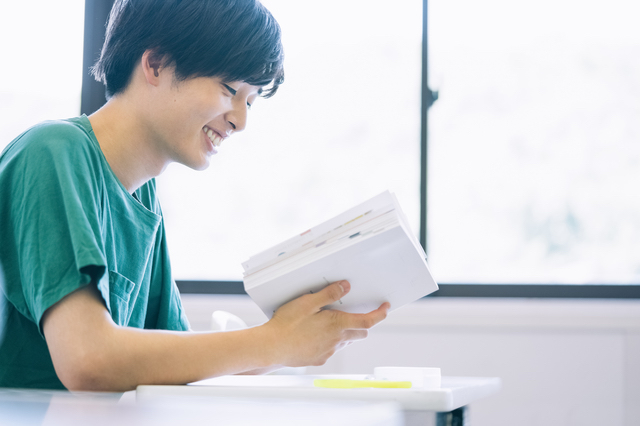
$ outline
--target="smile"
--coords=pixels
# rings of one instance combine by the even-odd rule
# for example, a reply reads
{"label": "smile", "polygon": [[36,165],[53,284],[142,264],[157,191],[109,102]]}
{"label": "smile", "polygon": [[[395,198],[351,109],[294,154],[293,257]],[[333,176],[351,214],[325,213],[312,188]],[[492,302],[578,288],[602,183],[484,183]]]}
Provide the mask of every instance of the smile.
{"label": "smile", "polygon": [[223,138],[221,138],[218,134],[208,127],[204,125],[203,130],[204,132],[214,146],[214,147],[218,147],[222,144]]}

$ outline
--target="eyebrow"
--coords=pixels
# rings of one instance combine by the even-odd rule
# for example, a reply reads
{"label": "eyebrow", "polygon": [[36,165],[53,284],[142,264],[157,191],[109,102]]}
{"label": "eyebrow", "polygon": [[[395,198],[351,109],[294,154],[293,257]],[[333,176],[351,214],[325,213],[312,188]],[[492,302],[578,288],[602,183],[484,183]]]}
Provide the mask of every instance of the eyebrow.
{"label": "eyebrow", "polygon": [[[235,96],[237,92],[237,91],[225,83],[222,83],[230,92],[233,96]],[[259,88],[257,92],[258,96],[260,96],[263,92],[263,88]]]}
{"label": "eyebrow", "polygon": [[230,93],[234,96],[236,95],[237,91],[232,88],[228,85],[224,83],[223,84],[227,90],[229,90]]}

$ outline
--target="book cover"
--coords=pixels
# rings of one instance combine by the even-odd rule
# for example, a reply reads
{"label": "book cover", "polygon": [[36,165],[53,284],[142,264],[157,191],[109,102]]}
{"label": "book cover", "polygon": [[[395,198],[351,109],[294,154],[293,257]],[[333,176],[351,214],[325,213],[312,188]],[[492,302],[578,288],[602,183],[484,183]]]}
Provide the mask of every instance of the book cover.
{"label": "book cover", "polygon": [[365,313],[375,309],[385,302],[389,302],[393,310],[436,291],[438,287],[429,270],[424,251],[409,227],[408,222],[394,195],[387,191],[333,218],[252,257],[243,263],[245,291],[270,319],[276,309],[288,302],[304,294],[317,292],[330,283],[344,279],[350,282],[352,290],[339,301],[326,307],[353,313]]}

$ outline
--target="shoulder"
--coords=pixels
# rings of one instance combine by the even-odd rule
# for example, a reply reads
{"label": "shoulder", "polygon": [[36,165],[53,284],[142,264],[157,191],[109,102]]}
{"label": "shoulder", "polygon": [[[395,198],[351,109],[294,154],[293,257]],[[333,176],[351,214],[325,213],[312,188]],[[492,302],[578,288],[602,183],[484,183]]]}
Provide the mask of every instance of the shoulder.
{"label": "shoulder", "polygon": [[42,122],[32,127],[25,132],[24,136],[32,139],[53,140],[57,139],[61,140],[76,139],[84,139],[89,138],[87,131],[83,125],[82,127],[82,117],[62,120],[51,120]]}
{"label": "shoulder", "polygon": [[86,117],[79,117],[74,119],[45,121],[30,128],[15,139],[5,150],[2,156],[3,162],[16,161],[25,165],[37,168],[41,166],[48,166],[56,164],[72,165],[76,167],[93,163],[98,164],[99,160],[99,148],[91,137],[92,129],[85,124]]}
{"label": "shoulder", "polygon": [[67,152],[71,153],[78,152],[92,152],[92,139],[89,133],[91,130],[84,127],[80,119],[59,120],[43,122],[31,128],[22,135],[19,144],[31,149],[38,150],[44,150],[56,153],[60,153]]}

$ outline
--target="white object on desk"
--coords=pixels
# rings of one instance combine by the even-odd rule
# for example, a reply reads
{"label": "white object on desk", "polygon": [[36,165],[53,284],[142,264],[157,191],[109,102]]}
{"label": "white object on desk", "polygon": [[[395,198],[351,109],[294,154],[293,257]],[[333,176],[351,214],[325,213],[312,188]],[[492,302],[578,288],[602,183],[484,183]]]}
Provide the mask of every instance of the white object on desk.
{"label": "white object on desk", "polygon": [[313,386],[313,379],[342,379],[365,380],[367,375],[319,375],[281,376],[238,376],[224,376],[199,382],[186,386],[138,386],[136,398],[140,401],[169,396],[255,398],[272,398],[324,400],[397,401],[406,410],[449,412],[495,393],[501,388],[500,378],[464,377],[442,377],[441,387],[436,389],[422,389],[418,388],[402,389],[373,389],[369,388],[349,389],[337,389],[317,388]]}
{"label": "white object on desk", "polygon": [[431,389],[436,389],[441,387],[441,372],[440,368],[406,367],[374,367],[374,377],[376,380],[399,381],[410,381],[412,384],[412,388]]}
{"label": "white object on desk", "polygon": [[211,331],[228,331],[239,330],[247,328],[247,324],[243,320],[237,316],[226,311],[214,311],[212,315],[211,322]]}

